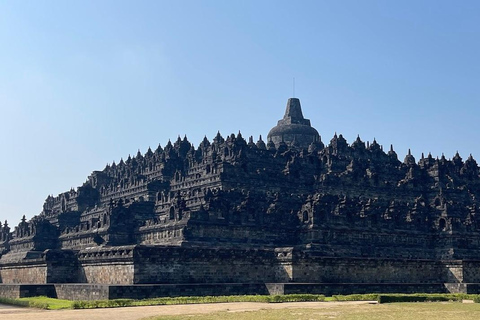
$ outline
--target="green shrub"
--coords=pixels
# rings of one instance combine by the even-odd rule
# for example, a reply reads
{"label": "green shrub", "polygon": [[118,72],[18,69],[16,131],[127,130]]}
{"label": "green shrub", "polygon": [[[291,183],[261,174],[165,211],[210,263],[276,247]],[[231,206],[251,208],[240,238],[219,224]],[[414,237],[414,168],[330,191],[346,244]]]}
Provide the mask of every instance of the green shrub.
{"label": "green shrub", "polygon": [[130,299],[115,299],[111,300],[102,300],[80,301],[74,301],[72,304],[72,308],[75,309],[79,309],[102,308],[124,307],[136,305],[134,303],[135,300],[131,299]]}
{"label": "green shrub", "polygon": [[[288,294],[286,295],[248,295],[226,296],[197,296],[175,297],[163,297],[140,300],[126,299],[102,300],[80,301],[71,301],[61,300],[44,297],[37,297],[16,299],[0,298],[0,303],[29,307],[48,309],[70,308],[77,309],[105,308],[135,306],[188,304],[211,303],[236,302],[259,302],[270,303],[293,302],[316,301],[325,301],[325,295],[305,294]],[[457,293],[459,294],[363,294],[341,295],[334,295],[328,300],[343,301],[364,301],[376,300],[380,303],[409,302],[457,301],[465,299],[473,299],[475,303],[480,303],[480,295],[476,295]]]}
{"label": "green shrub", "polygon": [[61,300],[47,297],[43,296],[36,297],[30,297],[14,299],[0,297],[0,303],[19,306],[24,307],[28,307],[44,309],[63,309],[71,307],[71,301],[65,300]]}
{"label": "green shrub", "polygon": [[471,295],[459,293],[457,294],[382,294],[378,295],[378,300],[377,298],[378,303],[408,302],[430,302],[453,301],[461,301],[464,299],[474,298]]}
{"label": "green shrub", "polygon": [[30,306],[28,301],[23,301],[16,299],[10,298],[0,297],[0,303],[11,305],[26,307]]}
{"label": "green shrub", "polygon": [[378,294],[352,294],[350,295],[334,295],[332,296],[333,300],[338,301],[370,301],[377,300],[378,296]]}
{"label": "green shrub", "polygon": [[140,300],[123,299],[107,300],[81,301],[74,301],[71,308],[78,309],[103,308],[113,307],[130,306],[164,305],[185,304],[214,303],[237,302],[261,302],[270,303],[293,302],[316,301],[325,301],[325,295],[303,294],[291,294],[289,295],[276,295],[272,296],[268,295],[255,295],[219,296],[198,296],[176,297],[164,297]]}
{"label": "green shrub", "polygon": [[268,302],[273,303],[278,303],[283,302],[284,299],[283,299],[281,295],[275,295],[271,296],[268,300]]}

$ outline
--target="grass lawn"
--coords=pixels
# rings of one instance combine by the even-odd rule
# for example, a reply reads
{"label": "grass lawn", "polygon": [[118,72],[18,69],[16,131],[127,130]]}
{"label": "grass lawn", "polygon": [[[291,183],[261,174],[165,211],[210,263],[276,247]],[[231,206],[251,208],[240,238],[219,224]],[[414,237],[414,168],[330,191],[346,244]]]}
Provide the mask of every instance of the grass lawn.
{"label": "grass lawn", "polygon": [[268,310],[237,312],[219,312],[210,314],[154,317],[148,319],[169,320],[191,319],[194,320],[221,320],[225,319],[246,320],[301,320],[326,319],[349,320],[383,320],[387,319],[404,320],[461,320],[480,319],[480,304],[465,304],[457,302],[432,302],[418,303],[398,303],[370,305],[342,305],[338,306],[314,309],[301,308]]}
{"label": "grass lawn", "polygon": [[29,303],[29,306],[32,307],[47,309],[52,310],[67,309],[72,308],[72,302],[73,301],[50,298],[41,296],[39,297],[20,298],[16,300],[23,301]]}
{"label": "grass lawn", "polygon": [[80,309],[105,308],[140,306],[168,305],[185,304],[219,303],[226,302],[252,302],[275,303],[288,302],[311,301],[324,301],[326,297],[322,295],[302,294],[292,294],[290,295],[278,295],[274,296],[268,295],[252,295],[230,296],[204,296],[182,297],[164,297],[139,300],[129,299],[95,300],[73,301],[56,299],[44,297],[33,297],[14,299],[4,298],[0,297],[0,303],[51,310],[66,309]]}

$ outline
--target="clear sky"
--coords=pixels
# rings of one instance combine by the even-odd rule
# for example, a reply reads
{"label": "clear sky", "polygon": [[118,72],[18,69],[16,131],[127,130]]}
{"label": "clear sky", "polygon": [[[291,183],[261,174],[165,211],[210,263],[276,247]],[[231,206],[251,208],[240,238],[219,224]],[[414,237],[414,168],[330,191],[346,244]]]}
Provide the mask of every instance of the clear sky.
{"label": "clear sky", "polygon": [[185,135],[197,146],[205,135],[211,140],[219,129],[224,136],[241,130],[244,137],[265,135],[283,115],[287,99],[292,96],[292,78],[296,81],[295,96],[301,99],[304,115],[320,133],[324,142],[328,143],[336,131],[352,142],[359,135],[365,141],[375,139],[387,149],[392,144],[402,160],[410,147],[417,160],[422,153],[451,158],[457,150],[465,160],[470,153],[480,158],[480,1],[319,1],[200,1],[34,1],[0,0],[0,221],[8,219],[11,226],[17,225],[23,213],[29,218],[40,212],[45,198],[80,186],[92,171],[103,169],[106,164],[158,145]]}

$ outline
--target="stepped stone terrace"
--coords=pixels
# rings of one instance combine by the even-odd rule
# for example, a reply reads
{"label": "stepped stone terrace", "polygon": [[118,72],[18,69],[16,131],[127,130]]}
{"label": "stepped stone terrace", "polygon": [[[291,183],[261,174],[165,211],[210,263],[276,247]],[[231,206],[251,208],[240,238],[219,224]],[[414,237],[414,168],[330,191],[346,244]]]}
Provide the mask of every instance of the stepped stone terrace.
{"label": "stepped stone terrace", "polygon": [[41,213],[29,220],[24,217],[12,229],[7,222],[0,224],[0,296],[16,297],[40,294],[71,299],[134,298],[171,295],[296,293],[303,292],[330,294],[364,292],[478,292],[480,287],[480,178],[478,164],[471,155],[465,160],[457,153],[451,159],[422,156],[418,161],[409,153],[401,160],[391,146],[386,152],[376,141],[364,143],[359,137],[349,144],[340,133],[325,144],[317,131],[303,115],[299,99],[291,98],[287,103],[285,115],[270,131],[266,139],[243,138],[241,132],[224,137],[219,132],[211,141],[206,138],[196,147],[185,137],[112,164],[92,173],[83,185],[55,196],[47,196]]}

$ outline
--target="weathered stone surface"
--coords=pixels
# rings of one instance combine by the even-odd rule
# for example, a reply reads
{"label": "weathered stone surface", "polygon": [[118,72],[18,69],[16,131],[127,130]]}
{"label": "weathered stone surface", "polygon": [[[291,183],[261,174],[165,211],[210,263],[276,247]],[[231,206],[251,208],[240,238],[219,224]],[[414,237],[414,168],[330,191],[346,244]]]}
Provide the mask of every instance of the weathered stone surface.
{"label": "weathered stone surface", "polygon": [[318,148],[323,148],[320,137],[316,129],[312,127],[309,120],[304,118],[301,108],[300,99],[295,98],[288,99],[286,110],[283,119],[279,120],[277,126],[271,129],[267,137],[269,141],[273,142],[277,149],[281,148],[290,147],[303,148],[307,149],[313,143],[314,146]]}
{"label": "weathered stone surface", "polygon": [[[465,161],[457,154],[450,160],[422,156],[418,163],[409,151],[402,163],[392,146],[387,153],[376,141],[364,143],[359,137],[350,144],[337,133],[326,146],[317,132],[303,116],[299,99],[289,99],[284,118],[269,132],[267,144],[260,138],[255,144],[252,137],[246,140],[239,134],[222,137],[219,132],[211,142],[206,137],[196,149],[185,137],[167,145],[107,166],[102,171],[94,171],[83,185],[54,197],[47,197],[41,214],[28,221],[24,217],[12,231],[7,222],[0,224],[0,282],[4,284],[27,283],[75,283],[113,285],[232,283],[241,284],[271,283],[274,291],[283,291],[286,287],[275,287],[275,283],[310,283],[316,291],[321,283],[328,283],[330,290],[340,290],[339,283],[353,283],[350,289],[391,283],[403,288],[446,288],[443,283],[450,283],[450,288],[475,290],[480,282],[480,179],[478,165],[471,156]],[[112,296],[103,289],[92,289],[91,295],[80,286],[79,296]],[[63,286],[68,291],[75,287]]]}
{"label": "weathered stone surface", "polygon": [[56,295],[55,287],[53,285],[45,284],[0,284],[0,296],[3,297],[16,299],[15,298],[31,297],[40,296],[45,296],[54,298],[58,297]]}

